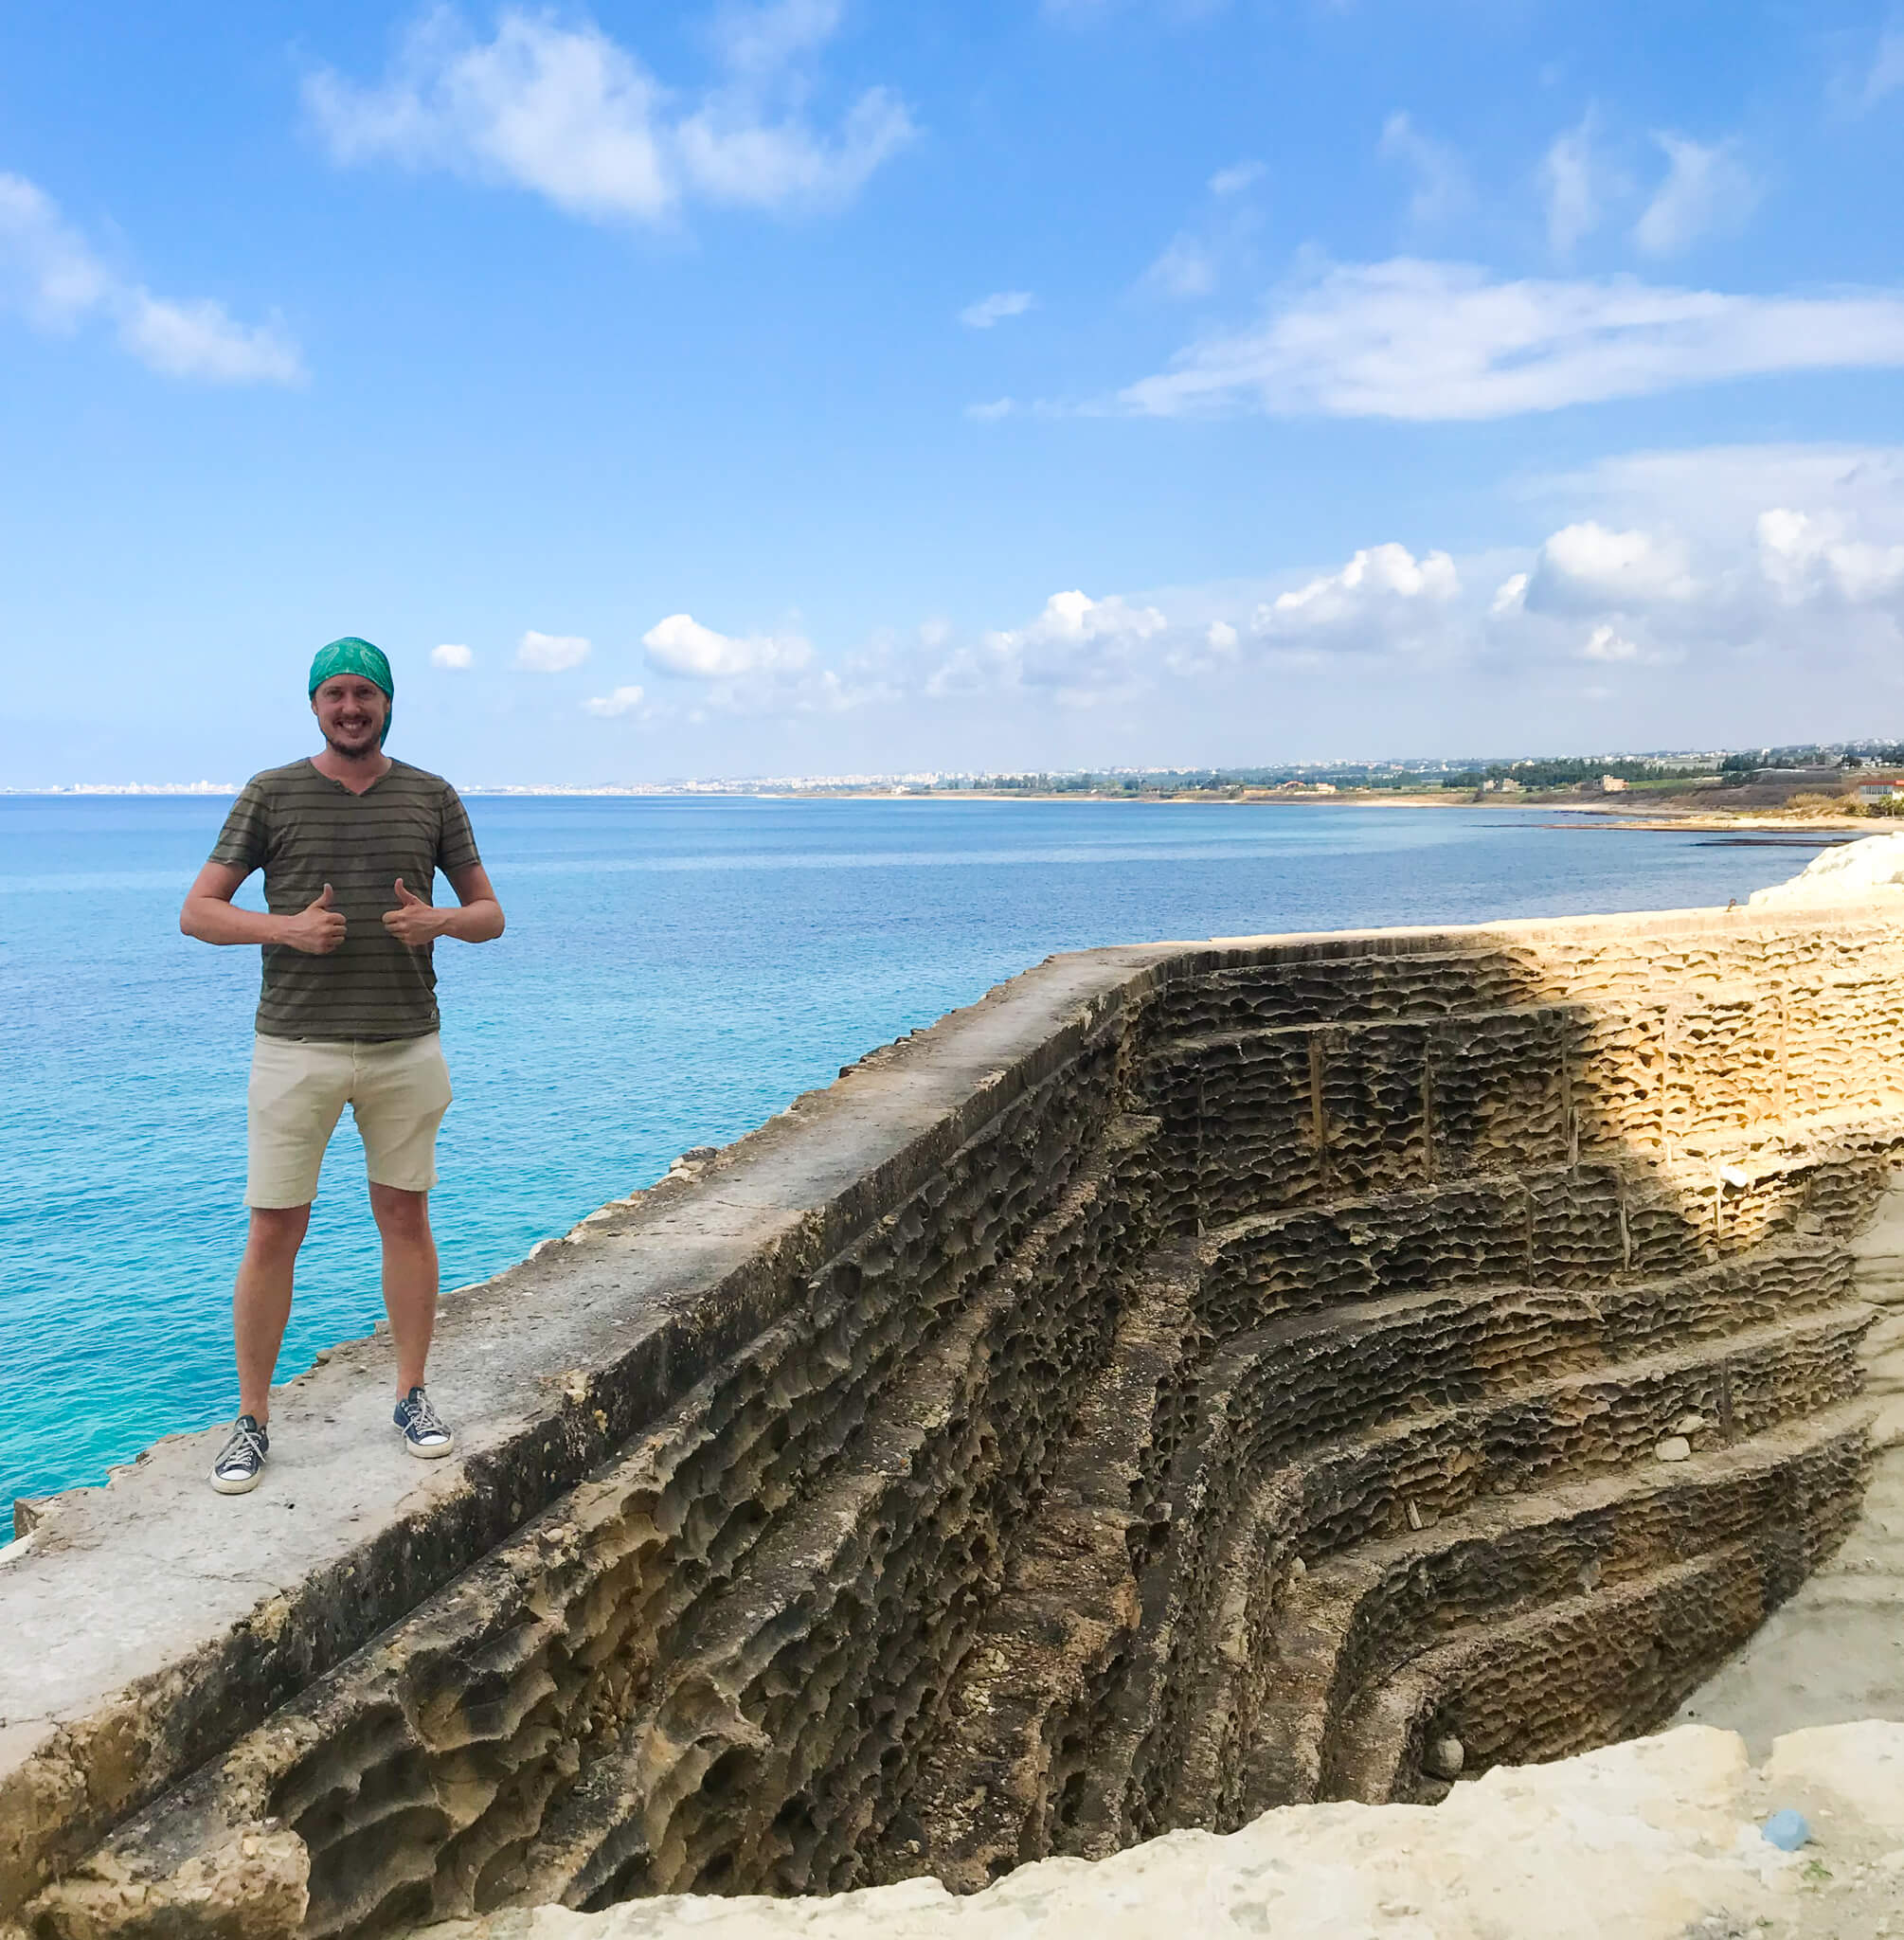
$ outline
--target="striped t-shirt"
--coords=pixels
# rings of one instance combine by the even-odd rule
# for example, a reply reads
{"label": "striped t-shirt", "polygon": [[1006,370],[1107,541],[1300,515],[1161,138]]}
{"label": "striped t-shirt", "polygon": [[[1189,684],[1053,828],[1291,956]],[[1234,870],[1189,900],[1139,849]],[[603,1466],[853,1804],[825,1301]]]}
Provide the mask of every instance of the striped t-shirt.
{"label": "striped t-shirt", "polygon": [[389,1041],[424,1035],[439,1029],[431,946],[410,948],[390,936],[380,918],[398,906],[395,879],[428,903],[435,875],[475,866],[479,858],[465,809],[445,780],[394,759],[387,772],[360,795],[322,774],[307,759],[254,776],[235,800],[210,859],[237,870],[263,869],[265,899],[272,914],[291,915],[308,907],[330,882],[335,908],[347,918],[346,937],[334,952],[317,957],[285,945],[264,945],[257,1032],[272,1037]]}

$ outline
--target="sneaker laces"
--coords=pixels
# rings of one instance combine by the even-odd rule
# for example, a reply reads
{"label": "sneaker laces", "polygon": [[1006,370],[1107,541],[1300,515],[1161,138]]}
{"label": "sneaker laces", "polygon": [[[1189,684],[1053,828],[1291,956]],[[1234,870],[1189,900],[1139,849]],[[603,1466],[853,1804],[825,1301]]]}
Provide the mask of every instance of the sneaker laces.
{"label": "sneaker laces", "polygon": [[414,1438],[419,1440],[448,1436],[449,1429],[421,1387],[412,1390],[405,1402],[408,1417],[408,1430]]}
{"label": "sneaker laces", "polygon": [[227,1441],[214,1464],[214,1472],[247,1469],[261,1462],[264,1457],[265,1447],[261,1431],[242,1418],[234,1424]]}

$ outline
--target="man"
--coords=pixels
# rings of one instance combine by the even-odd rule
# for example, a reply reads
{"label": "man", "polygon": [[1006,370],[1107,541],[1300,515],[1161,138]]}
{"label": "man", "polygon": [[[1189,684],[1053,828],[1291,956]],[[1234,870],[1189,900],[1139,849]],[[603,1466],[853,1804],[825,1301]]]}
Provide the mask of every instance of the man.
{"label": "man", "polygon": [[[270,1383],[292,1303],[294,1264],[307,1228],[325,1147],[347,1101],[366,1145],[371,1210],[382,1239],[383,1286],[397,1357],[395,1423],[410,1454],[428,1459],[450,1454],[455,1438],[427,1397],[424,1370],[437,1309],[438,1262],[427,1213],[438,1126],[453,1095],[440,1045],[432,946],[441,936],[479,943],[502,935],[505,922],[457,793],[444,780],[385,755],[394,687],[387,658],[368,641],[348,637],[320,649],[311,668],[308,697],[325,744],[314,756],[254,776],[238,798],[181,910],[181,930],[208,943],[262,945],[262,984],[248,1095],[248,1236],[233,1300],[241,1412],[209,1477],[219,1493],[241,1494],[256,1486],[268,1455]],[[261,867],[268,914],[233,907],[234,891]],[[456,909],[432,906],[433,879],[440,869],[459,899]]]}

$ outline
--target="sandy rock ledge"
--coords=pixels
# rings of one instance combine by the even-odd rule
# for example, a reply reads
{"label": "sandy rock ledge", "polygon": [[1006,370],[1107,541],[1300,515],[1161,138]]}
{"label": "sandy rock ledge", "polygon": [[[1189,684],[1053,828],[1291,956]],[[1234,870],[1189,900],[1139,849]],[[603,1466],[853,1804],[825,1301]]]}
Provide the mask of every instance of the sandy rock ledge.
{"label": "sandy rock ledge", "polygon": [[1863,837],[1839,847],[1827,849],[1795,877],[1751,893],[1748,907],[1755,911],[1841,905],[1891,909],[1904,907],[1904,831]]}
{"label": "sandy rock ledge", "polygon": [[[422,1929],[412,1940],[765,1940],[795,1934],[854,1940],[1145,1940],[1153,1936],[1273,1935],[1278,1940],[1871,1940],[1904,1932],[1904,1723],[1870,1721],[1802,1731],[1779,1739],[1764,1769],[1754,1770],[1736,1733],[1696,1725],[1545,1766],[1500,1769],[1454,1789],[1441,1806],[1324,1805],[1274,1809],[1232,1836],[1175,1832],[1095,1864],[1062,1858],[1026,1865],[982,1894],[956,1899],[930,1878],[822,1899],[654,1897],[588,1915],[551,1906]],[[1761,1823],[1782,1805],[1805,1814],[1812,1842],[1787,1856],[1761,1838]]]}

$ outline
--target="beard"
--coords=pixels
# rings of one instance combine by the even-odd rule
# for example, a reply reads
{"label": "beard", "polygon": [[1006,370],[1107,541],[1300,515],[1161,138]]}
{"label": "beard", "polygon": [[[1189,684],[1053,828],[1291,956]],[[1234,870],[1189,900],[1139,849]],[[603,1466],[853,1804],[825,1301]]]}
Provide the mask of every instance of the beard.
{"label": "beard", "polygon": [[324,738],[329,747],[341,757],[355,759],[376,750],[381,733],[381,724],[373,724],[361,730],[353,732],[341,729],[321,728]]}

